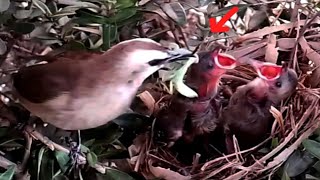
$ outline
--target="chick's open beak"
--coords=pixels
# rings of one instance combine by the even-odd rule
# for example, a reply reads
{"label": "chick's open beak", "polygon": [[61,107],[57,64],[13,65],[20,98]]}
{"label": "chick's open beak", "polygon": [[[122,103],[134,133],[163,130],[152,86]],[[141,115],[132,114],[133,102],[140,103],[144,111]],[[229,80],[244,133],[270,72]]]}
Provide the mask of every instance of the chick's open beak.
{"label": "chick's open beak", "polygon": [[163,59],[155,59],[147,63],[151,66],[156,66],[172,62],[183,60],[187,60],[192,57],[197,57],[192,52],[186,49],[182,48],[181,49],[169,50],[167,50],[168,55],[169,56]]}

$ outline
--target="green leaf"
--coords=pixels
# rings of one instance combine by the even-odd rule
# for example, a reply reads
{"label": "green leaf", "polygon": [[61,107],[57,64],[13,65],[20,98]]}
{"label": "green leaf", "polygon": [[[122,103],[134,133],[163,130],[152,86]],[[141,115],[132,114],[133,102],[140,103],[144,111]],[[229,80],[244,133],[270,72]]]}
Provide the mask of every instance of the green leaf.
{"label": "green leaf", "polygon": [[97,179],[98,180],[134,180],[134,178],[133,178],[126,173],[120,171],[115,169],[107,169],[106,174],[104,174],[96,173]]}
{"label": "green leaf", "polygon": [[256,29],[257,28],[268,18],[266,12],[262,10],[260,11],[255,11],[253,15],[251,15],[255,18],[250,18],[248,24],[248,30]]}
{"label": "green leaf", "polygon": [[118,9],[122,9],[127,8],[134,6],[135,6],[135,5],[137,1],[135,0],[117,0],[116,6],[114,6]]}
{"label": "green leaf", "polygon": [[120,115],[120,116],[113,120],[113,122],[124,128],[132,129],[136,129],[141,127],[146,124],[152,122],[152,119],[149,117],[136,113],[127,113]]}
{"label": "green leaf", "polygon": [[71,40],[66,46],[67,49],[72,50],[84,50],[86,49],[85,45],[81,42],[73,40]]}
{"label": "green leaf", "polygon": [[284,167],[285,169],[285,171],[289,177],[294,177],[302,173],[314,163],[314,157],[307,151],[300,152],[299,150],[296,150],[288,159],[285,163]]}
{"label": "green leaf", "polygon": [[107,144],[111,144],[112,143],[120,137],[121,137],[123,133],[121,128],[116,124],[112,122],[94,129],[92,129],[81,131],[82,137],[87,137],[85,138],[91,139],[95,138],[96,140],[95,145],[99,143]]}
{"label": "green leaf", "polygon": [[22,147],[24,146],[14,141],[19,140],[21,140],[21,138],[5,137],[7,138],[2,139],[0,145],[2,147],[4,147],[8,148],[12,147],[17,148]]}
{"label": "green leaf", "polygon": [[108,20],[110,24],[117,23],[121,22],[130,18],[136,14],[137,12],[137,7],[130,7],[132,8],[127,8],[119,10],[116,14],[108,18]]}
{"label": "green leaf", "polygon": [[319,143],[316,141],[308,139],[307,139],[302,142],[302,143],[305,149],[313,155],[319,159],[320,159],[320,143]]}
{"label": "green leaf", "polygon": [[10,5],[10,0],[1,0],[0,3],[0,12],[3,12],[9,9]]}
{"label": "green leaf", "polygon": [[97,155],[93,152],[89,152],[87,155],[88,164],[92,167],[94,167],[94,166],[97,162],[98,160]]}
{"label": "green leaf", "polygon": [[81,144],[87,147],[89,147],[93,145],[95,141],[95,139],[91,139],[89,140],[84,142]]}
{"label": "green leaf", "polygon": [[72,20],[72,22],[82,24],[94,23],[105,24],[113,24],[121,22],[128,19],[132,17],[136,14],[137,10],[136,6],[131,8],[126,8],[119,11],[115,14],[110,17],[106,17],[98,15],[96,15],[83,11],[80,10],[78,14],[79,14],[80,17],[76,19]]}
{"label": "green leaf", "polygon": [[108,149],[102,152],[101,151],[99,155],[98,153],[98,159],[102,159],[100,160],[107,159],[118,159],[125,158],[127,155],[127,150],[122,149],[118,149],[111,146],[112,147],[106,148]]}
{"label": "green leaf", "polygon": [[111,43],[115,41],[116,40],[117,32],[117,26],[113,25],[105,24],[103,26],[103,42],[102,49],[105,50],[109,49],[111,47]]}
{"label": "green leaf", "polygon": [[70,159],[69,155],[67,153],[60,151],[55,151],[55,156],[60,168],[63,171],[61,172],[66,172],[66,171],[68,168],[68,163]]}
{"label": "green leaf", "polygon": [[313,167],[316,171],[320,173],[320,161],[317,161],[313,166]]}
{"label": "green leaf", "polygon": [[79,171],[79,178],[80,180],[84,180],[81,172],[81,168]]}
{"label": "green leaf", "polygon": [[8,127],[0,127],[0,137],[2,137],[6,136],[9,130]]}
{"label": "green leaf", "polygon": [[66,176],[62,175],[59,175],[55,177],[51,180],[69,180]]}
{"label": "green leaf", "polygon": [[6,43],[0,38],[0,55],[4,55],[6,53],[7,49]]}
{"label": "green leaf", "polygon": [[173,2],[171,3],[164,3],[162,6],[162,8],[167,15],[171,18],[179,25],[183,25],[187,23],[187,19],[185,11],[181,4],[178,2]]}
{"label": "green leaf", "polygon": [[90,149],[82,144],[80,146],[81,152],[82,152],[86,153],[90,151]]}
{"label": "green leaf", "polygon": [[24,9],[20,10],[16,10],[14,14],[13,15],[15,18],[20,19],[25,19],[29,17],[32,13],[33,12],[32,9],[32,8],[28,10],[22,10]]}
{"label": "green leaf", "polygon": [[12,14],[13,13],[6,11],[0,14],[0,24],[3,24],[8,22],[8,20],[12,19]]}
{"label": "green leaf", "polygon": [[320,136],[320,128],[319,128],[315,130],[313,134],[319,136]]}
{"label": "green leaf", "polygon": [[272,138],[271,148],[273,149],[274,148],[278,146],[279,144],[278,137],[274,138]]}
{"label": "green leaf", "polygon": [[0,180],[11,180],[13,177],[15,170],[15,165],[11,165],[4,173],[0,174]]}
{"label": "green leaf", "polygon": [[54,174],[54,159],[52,159],[49,155],[50,152],[51,154],[51,151],[45,151],[42,156],[40,170],[40,178],[41,180],[44,179],[52,179]]}
{"label": "green leaf", "polygon": [[282,180],[290,180],[290,178],[287,173],[288,172],[284,171],[282,176],[281,179]]}
{"label": "green leaf", "polygon": [[11,29],[17,33],[23,34],[27,34],[32,32],[35,28],[35,25],[31,23],[19,22],[18,23],[14,23],[10,28]]}
{"label": "green leaf", "polygon": [[40,178],[41,165],[44,152],[48,149],[46,147],[42,147],[39,152],[38,156],[38,160],[37,173],[37,180],[41,179]]}

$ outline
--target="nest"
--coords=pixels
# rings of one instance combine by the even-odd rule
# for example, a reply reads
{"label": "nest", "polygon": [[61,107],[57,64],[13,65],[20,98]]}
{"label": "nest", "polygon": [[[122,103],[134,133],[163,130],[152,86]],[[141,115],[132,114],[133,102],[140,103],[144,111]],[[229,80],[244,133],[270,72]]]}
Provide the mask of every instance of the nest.
{"label": "nest", "polygon": [[[299,84],[295,93],[285,100],[278,109],[272,108],[270,110],[274,117],[284,124],[281,130],[278,124],[274,123],[270,137],[260,144],[249,149],[243,149],[235,148],[236,152],[228,155],[220,154],[209,158],[208,162],[200,163],[201,154],[194,154],[191,165],[187,165],[177,158],[175,153],[171,150],[157,145],[153,142],[153,136],[152,125],[148,131],[137,136],[129,149],[131,170],[142,173],[148,180],[158,176],[164,179],[224,179],[228,180],[241,179],[258,179],[271,178],[277,170],[301,144],[303,140],[307,138],[320,126],[319,115],[319,101],[320,93],[319,89],[320,81],[320,54],[316,51],[320,51],[318,30],[320,22],[317,14],[310,13],[313,17],[302,20],[294,16],[290,23],[284,23],[277,26],[270,26],[242,35],[230,37],[219,37],[213,36],[206,38],[200,38],[202,42],[199,50],[211,50],[217,46],[221,46],[228,53],[239,59],[254,58],[263,61],[276,62],[280,64],[280,60],[288,62],[297,72],[299,77]],[[197,13],[191,9],[186,18],[188,22],[184,27],[178,26],[163,13],[144,13],[146,22],[142,22],[138,32],[129,38],[138,36],[177,42],[180,46],[187,46],[191,44],[186,42],[194,38],[193,35],[200,31],[210,31],[203,27],[205,23],[201,23]],[[140,113],[147,115],[156,114],[159,110],[167,105],[171,95],[166,84],[156,79],[149,79],[142,87],[134,104]],[[238,87],[254,79],[257,75],[250,66],[240,66],[223,77],[221,85],[221,99],[226,103]],[[39,55],[46,54],[50,49],[43,47],[34,47],[22,48],[31,44],[22,42],[11,46],[15,53],[4,54],[2,58],[7,56],[3,69],[17,68],[29,62],[26,54]],[[272,140],[272,145],[266,151],[267,140]],[[159,28],[164,30],[152,34],[148,33]],[[10,85],[4,92],[10,95]],[[127,40],[126,36],[122,35],[120,40]],[[3,78],[1,83],[6,83],[7,79]],[[70,151],[64,148],[59,148],[66,152]],[[221,39],[225,41],[222,43],[216,41]],[[1,72],[7,76],[10,72]],[[293,9],[298,12],[297,8]]]}
{"label": "nest", "polygon": [[[313,88],[312,79],[316,76],[316,72],[310,73],[312,69],[310,62],[306,61],[307,58],[302,49],[297,51],[296,67],[299,79],[299,83],[295,93],[282,102],[279,109],[272,107],[270,111],[274,117],[282,122],[284,129],[280,129],[275,120],[272,128],[270,137],[260,144],[249,149],[237,149],[235,153],[227,155],[221,154],[204,163],[199,163],[200,154],[194,154],[192,165],[186,165],[177,159],[175,154],[169,149],[157,146],[152,140],[152,130],[142,135],[138,136],[133,146],[139,146],[140,151],[136,152],[137,161],[133,161],[135,165],[135,169],[141,171],[146,177],[150,177],[150,174],[167,179],[175,178],[182,179],[225,179],[229,180],[238,179],[259,179],[270,178],[276,171],[300,145],[302,141],[311,135],[319,127],[320,123],[318,119],[320,114],[319,107],[319,98],[320,92],[318,88]],[[257,76],[254,70],[248,66],[239,66],[234,70],[230,71],[222,78],[222,90],[221,94],[224,94],[223,98],[227,101],[238,86],[242,85],[252,80]],[[290,61],[290,51],[281,53],[282,60],[286,61]],[[272,144],[270,148],[266,150],[266,142],[272,138]],[[242,50],[236,47],[230,51],[236,54]],[[247,46],[245,41],[238,46]],[[152,91],[149,86],[146,91]],[[157,103],[158,109],[162,107]]]}

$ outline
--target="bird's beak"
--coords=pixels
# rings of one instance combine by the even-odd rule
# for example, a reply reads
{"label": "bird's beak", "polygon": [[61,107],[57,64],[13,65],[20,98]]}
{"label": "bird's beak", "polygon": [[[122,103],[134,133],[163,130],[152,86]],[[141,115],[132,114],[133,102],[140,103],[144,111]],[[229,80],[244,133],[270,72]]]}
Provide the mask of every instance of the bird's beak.
{"label": "bird's beak", "polygon": [[148,62],[148,64],[152,66],[156,66],[172,62],[183,60],[187,60],[192,57],[196,57],[193,52],[190,51],[186,49],[182,48],[181,49],[169,50],[167,50],[168,55],[169,56],[163,59],[155,59],[151,61]]}

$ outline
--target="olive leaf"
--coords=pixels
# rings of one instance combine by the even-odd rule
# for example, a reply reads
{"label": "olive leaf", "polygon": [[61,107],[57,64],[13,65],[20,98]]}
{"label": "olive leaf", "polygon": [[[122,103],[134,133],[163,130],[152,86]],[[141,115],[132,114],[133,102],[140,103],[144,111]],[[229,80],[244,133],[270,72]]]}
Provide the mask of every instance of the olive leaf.
{"label": "olive leaf", "polygon": [[138,0],[117,0],[115,8],[116,7],[117,9],[121,9],[128,8],[134,6],[135,6],[135,5],[137,1]]}
{"label": "olive leaf", "polygon": [[10,5],[10,0],[1,0],[0,3],[0,12],[3,12],[9,9]]}
{"label": "olive leaf", "polygon": [[6,53],[7,49],[6,43],[1,39],[0,40],[0,55],[2,55]]}
{"label": "olive leaf", "polygon": [[313,155],[319,159],[320,159],[320,143],[316,141],[308,139],[304,140],[302,143],[303,145],[306,149],[308,151]]}
{"label": "olive leaf", "polygon": [[117,26],[115,25],[108,24],[104,24],[103,27],[103,35],[102,33],[103,39],[103,44],[102,46],[103,50],[106,50],[110,48],[111,47],[111,43],[115,41],[117,38],[116,39],[117,33]]}
{"label": "olive leaf", "polygon": [[314,159],[314,158],[308,151],[304,151],[302,152],[298,150],[297,150],[289,157],[284,166],[284,169],[288,176],[290,177],[294,177],[302,173],[303,172],[310,166],[315,162]]}
{"label": "olive leaf", "polygon": [[13,170],[15,170],[15,166],[13,165],[11,165],[5,172],[0,174],[0,180],[11,180],[13,177],[15,171]]}
{"label": "olive leaf", "polygon": [[61,170],[64,172],[68,169],[68,163],[70,159],[69,155],[67,153],[60,151],[55,151],[55,156]]}
{"label": "olive leaf", "polygon": [[133,178],[126,173],[120,171],[115,169],[110,169],[112,168],[108,169],[107,170],[105,174],[98,174],[98,173],[96,174],[97,178],[97,180],[134,180],[134,178]]}
{"label": "olive leaf", "polygon": [[171,3],[164,3],[162,6],[163,11],[179,25],[183,25],[187,23],[187,19],[185,10],[179,2],[175,2]]}
{"label": "olive leaf", "polygon": [[88,164],[92,167],[94,167],[94,166],[97,162],[98,160],[97,155],[93,152],[89,152],[87,155]]}

